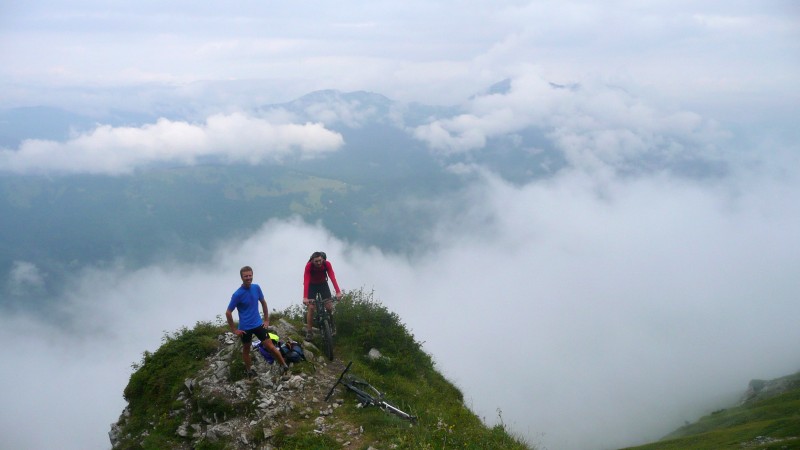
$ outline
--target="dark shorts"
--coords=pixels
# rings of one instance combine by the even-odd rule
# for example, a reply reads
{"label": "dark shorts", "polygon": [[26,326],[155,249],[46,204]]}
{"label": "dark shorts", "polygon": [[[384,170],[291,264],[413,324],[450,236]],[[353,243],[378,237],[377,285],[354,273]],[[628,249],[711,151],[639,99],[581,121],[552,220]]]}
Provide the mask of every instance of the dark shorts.
{"label": "dark shorts", "polygon": [[244,335],[241,335],[241,339],[244,344],[248,344],[252,342],[252,336],[254,335],[261,341],[266,340],[268,335],[266,328],[263,325],[252,329],[244,330]]}
{"label": "dark shorts", "polygon": [[330,288],[327,282],[325,283],[310,283],[309,285],[307,298],[312,300],[315,299],[317,293],[321,293],[322,299],[328,299],[332,297],[331,293]]}

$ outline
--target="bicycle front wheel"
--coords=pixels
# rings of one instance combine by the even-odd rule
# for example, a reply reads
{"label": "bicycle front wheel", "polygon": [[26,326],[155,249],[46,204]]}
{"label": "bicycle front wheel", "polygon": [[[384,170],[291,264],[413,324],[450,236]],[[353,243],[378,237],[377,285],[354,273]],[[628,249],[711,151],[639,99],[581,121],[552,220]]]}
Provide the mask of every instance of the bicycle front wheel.
{"label": "bicycle front wheel", "polygon": [[330,361],[333,361],[334,357],[333,352],[333,340],[332,331],[330,323],[327,319],[323,321],[321,328],[323,343],[323,350],[325,354]]}

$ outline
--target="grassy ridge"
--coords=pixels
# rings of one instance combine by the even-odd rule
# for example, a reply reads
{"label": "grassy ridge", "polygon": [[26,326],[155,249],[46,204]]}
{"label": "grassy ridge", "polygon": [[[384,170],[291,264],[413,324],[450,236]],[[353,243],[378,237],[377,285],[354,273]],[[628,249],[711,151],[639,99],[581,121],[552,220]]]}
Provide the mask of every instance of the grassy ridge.
{"label": "grassy ridge", "polygon": [[184,380],[191,377],[205,365],[205,358],[215,352],[219,345],[217,337],[227,329],[220,324],[215,325],[208,322],[199,322],[193,329],[183,328],[172,334],[165,334],[162,339],[162,346],[153,353],[145,352],[140,363],[131,365],[135,370],[123,392],[123,396],[129,405],[130,417],[123,430],[123,435],[139,436],[146,429],[149,435],[143,440],[143,447],[134,442],[123,442],[122,448],[165,448],[175,447],[175,432],[183,419],[169,414],[171,409],[181,406],[177,399],[179,393],[184,387]]}
{"label": "grassy ridge", "polygon": [[725,448],[772,449],[800,449],[800,373],[793,376],[796,380],[787,391],[768,398],[757,398],[734,408],[716,411],[692,424],[684,426],[657,442],[630,448],[640,450],[658,449],[671,450],[716,449]]}
{"label": "grassy ridge", "polygon": [[[397,315],[372,298],[372,294],[355,290],[337,305],[337,328],[336,357],[342,361],[353,361],[352,372],[384,391],[388,401],[418,417],[417,425],[413,426],[376,408],[357,408],[354,401],[346,401],[336,412],[335,419],[363,429],[364,442],[381,443],[381,448],[418,449],[459,448],[468,449],[502,448],[507,449],[531,449],[522,439],[510,434],[503,425],[488,427],[464,405],[462,393],[436,370],[431,356],[425,353]],[[122,443],[122,448],[185,448],[190,441],[175,435],[181,419],[171,417],[170,411],[178,406],[177,397],[183,388],[184,379],[192,377],[205,363],[205,357],[217,351],[220,345],[217,336],[228,329],[220,323],[200,323],[193,329],[182,329],[172,335],[165,335],[163,345],[154,353],[146,352],[124,391],[125,399],[129,402],[130,416],[120,436],[145,436],[143,440],[135,439]],[[284,419],[295,422],[295,426],[278,428],[268,443],[279,449],[328,449],[342,447],[331,436],[314,432],[314,421],[303,420],[300,406]],[[304,320],[299,305],[272,315],[275,320],[282,317],[300,328]],[[235,363],[241,360],[238,353],[232,359],[231,382],[242,377]],[[379,349],[384,357],[376,361],[365,357],[371,347]],[[206,448],[235,448],[223,442],[218,442]],[[253,443],[265,443],[263,436],[250,436]],[[304,370],[311,363],[301,363],[300,367]]]}

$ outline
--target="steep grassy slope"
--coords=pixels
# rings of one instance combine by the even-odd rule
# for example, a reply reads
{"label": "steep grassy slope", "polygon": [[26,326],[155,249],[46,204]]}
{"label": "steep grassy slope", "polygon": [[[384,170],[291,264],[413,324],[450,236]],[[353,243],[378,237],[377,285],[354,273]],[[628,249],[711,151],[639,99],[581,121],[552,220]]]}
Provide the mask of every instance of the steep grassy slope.
{"label": "steep grassy slope", "polygon": [[684,426],[657,442],[633,448],[640,450],[650,449],[679,450],[736,448],[759,449],[800,449],[800,373],[777,380],[783,385],[781,389],[767,395],[755,394],[742,404],[732,408],[716,411],[692,424]]}

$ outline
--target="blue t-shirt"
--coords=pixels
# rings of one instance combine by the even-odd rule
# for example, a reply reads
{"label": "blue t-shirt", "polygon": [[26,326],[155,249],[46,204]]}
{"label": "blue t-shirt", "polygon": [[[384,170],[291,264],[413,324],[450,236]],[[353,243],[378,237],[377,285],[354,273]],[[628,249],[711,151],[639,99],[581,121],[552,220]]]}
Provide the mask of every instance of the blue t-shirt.
{"label": "blue t-shirt", "polygon": [[233,294],[227,310],[233,311],[238,308],[239,320],[238,328],[242,330],[249,330],[261,326],[263,321],[259,313],[259,300],[265,298],[259,285],[255,284],[251,284],[249,290],[242,286]]}

